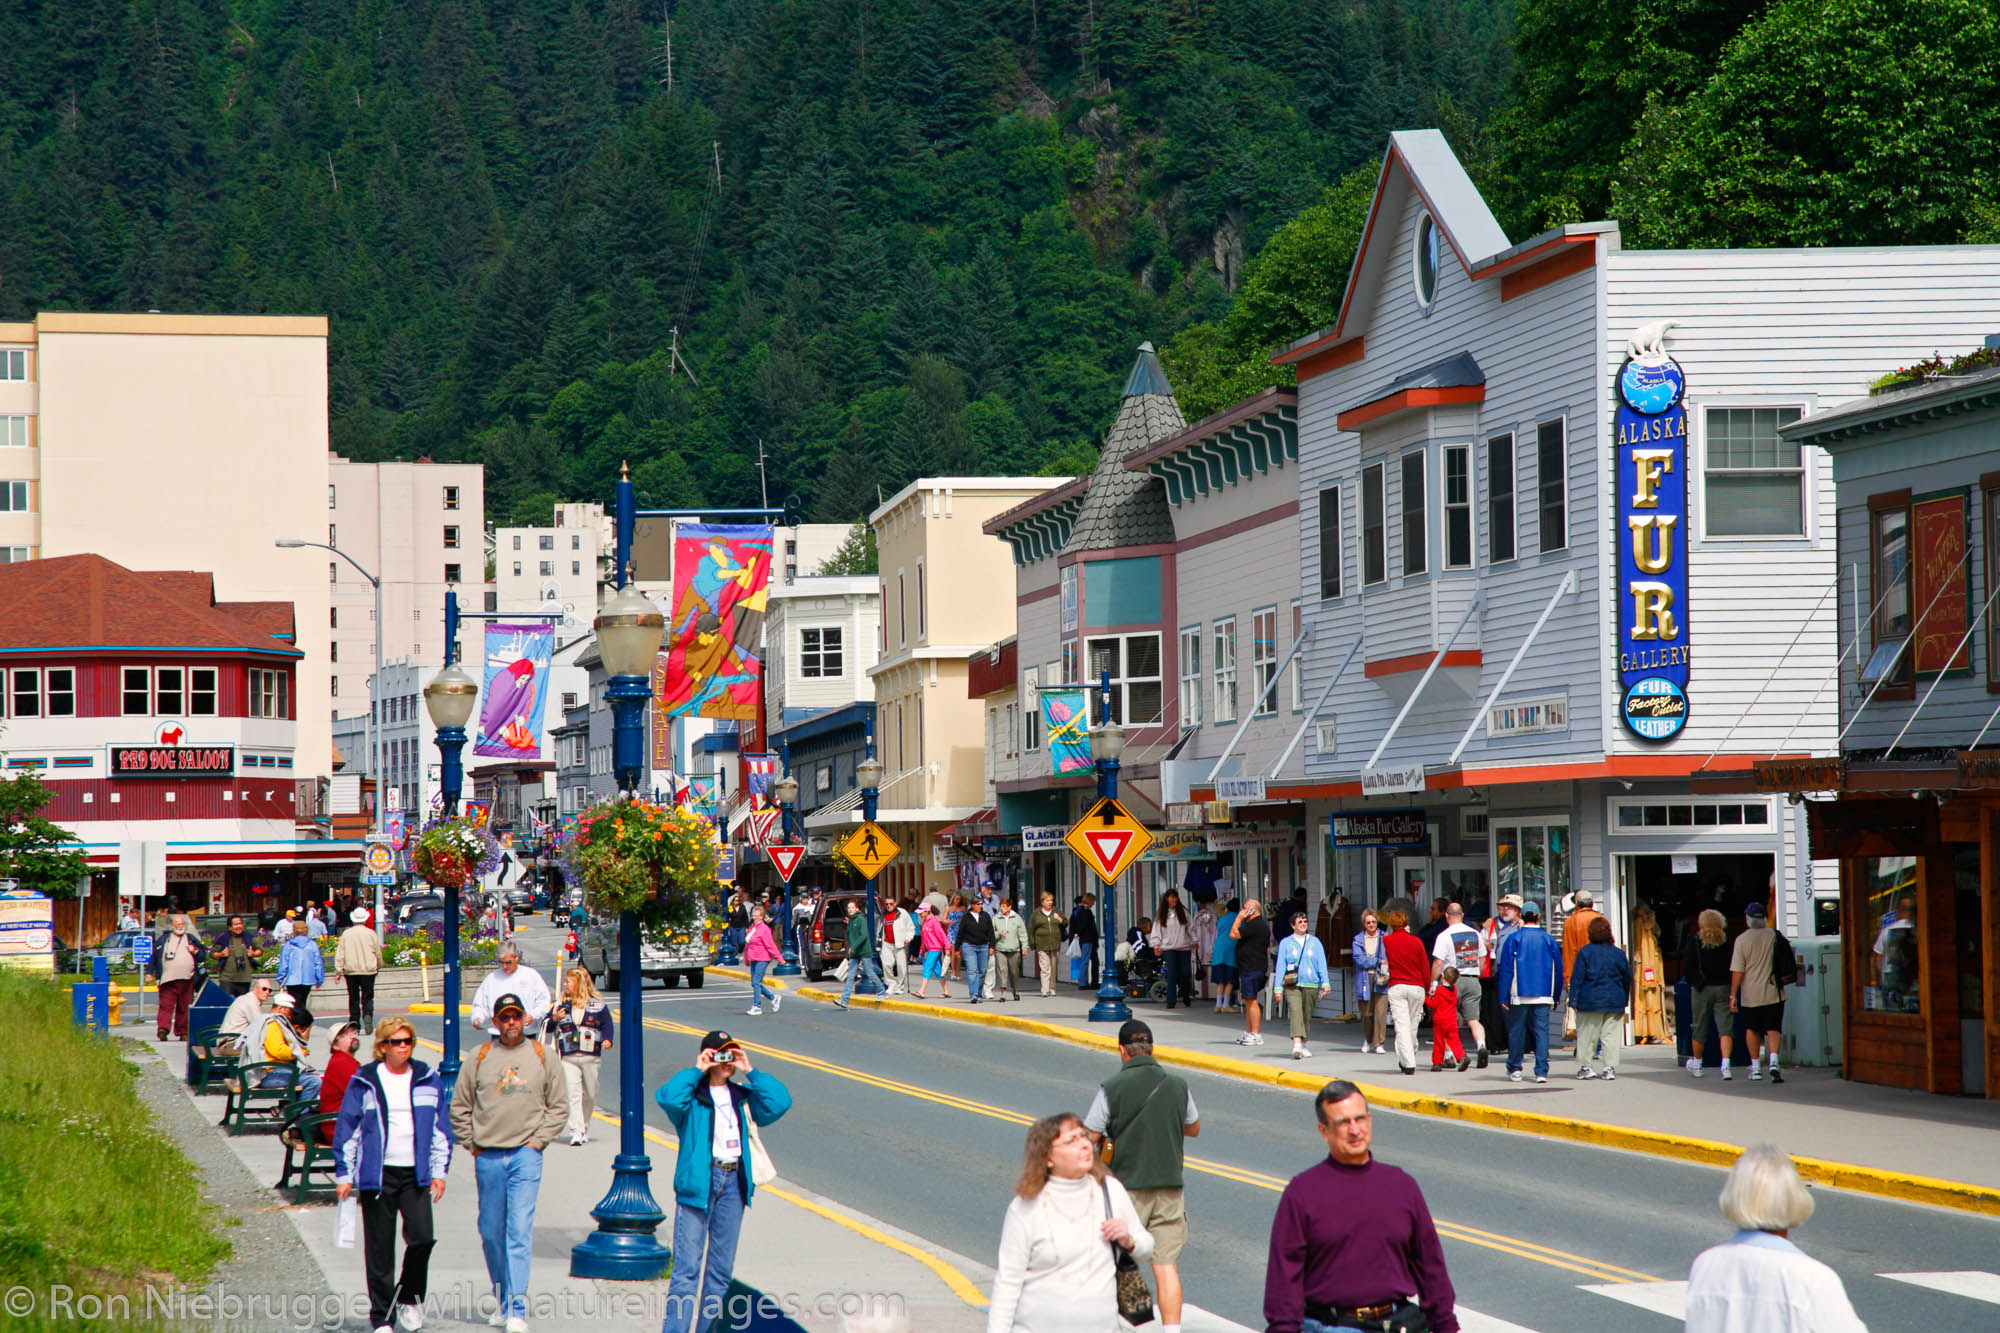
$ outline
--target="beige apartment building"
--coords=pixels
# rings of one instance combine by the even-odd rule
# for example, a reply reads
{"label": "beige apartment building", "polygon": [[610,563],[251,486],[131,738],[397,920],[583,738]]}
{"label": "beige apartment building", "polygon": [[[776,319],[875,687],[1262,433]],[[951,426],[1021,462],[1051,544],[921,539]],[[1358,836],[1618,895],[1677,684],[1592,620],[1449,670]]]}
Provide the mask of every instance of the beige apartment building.
{"label": "beige apartment building", "polygon": [[496,609],[503,612],[543,611],[559,607],[577,626],[588,626],[595,616],[600,580],[610,573],[599,561],[609,561],[615,545],[612,524],[602,503],[568,502],[554,505],[551,526],[496,527],[493,548]]}
{"label": "beige apartment building", "polygon": [[319,538],[327,521],[328,449],[327,320],[320,316],[211,316],[42,312],[32,322],[0,323],[0,553],[10,560],[94,553],[132,569],[213,571],[218,601],[288,603],[295,609],[297,648],[303,653],[292,703],[298,723],[294,773],[301,778],[329,773],[331,748],[330,589],[323,564],[307,552],[275,550],[279,537]]}
{"label": "beige apartment building", "polygon": [[870,515],[878,543],[882,637],[880,661],[870,670],[877,702],[877,753],[885,768],[878,818],[903,850],[879,881],[883,890],[899,897],[955,888],[954,850],[938,833],[981,814],[986,793],[986,701],[969,693],[969,658],[1014,633],[1014,612],[1006,595],[1015,571],[1007,542],[982,530],[986,521],[1064,482],[1061,478],[921,478],[901,490]]}
{"label": "beige apartment building", "polygon": [[[359,462],[333,455],[328,463],[325,537],[308,530],[294,535],[335,545],[382,580],[382,660],[442,661],[444,595],[457,590],[463,611],[483,611],[485,552],[483,465],[420,461]],[[309,563],[323,570],[331,588],[329,685],[332,716],[367,714],[375,659],[374,589],[349,563],[326,551],[302,550],[282,553],[284,559]],[[461,624],[462,661],[478,662],[482,621]]]}

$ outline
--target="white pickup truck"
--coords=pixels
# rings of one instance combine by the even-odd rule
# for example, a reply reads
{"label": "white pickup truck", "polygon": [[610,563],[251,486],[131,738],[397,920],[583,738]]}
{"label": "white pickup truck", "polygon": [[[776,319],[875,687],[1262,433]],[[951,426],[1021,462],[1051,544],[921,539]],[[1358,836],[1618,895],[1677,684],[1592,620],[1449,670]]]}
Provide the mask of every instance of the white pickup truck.
{"label": "white pickup truck", "polygon": [[[690,989],[703,987],[706,968],[716,960],[716,941],[699,929],[687,945],[671,947],[640,939],[640,968],[643,978],[658,978],[668,989],[677,986],[684,977]],[[591,971],[604,991],[617,991],[621,983],[619,924],[616,917],[593,915],[579,934],[579,962]]]}

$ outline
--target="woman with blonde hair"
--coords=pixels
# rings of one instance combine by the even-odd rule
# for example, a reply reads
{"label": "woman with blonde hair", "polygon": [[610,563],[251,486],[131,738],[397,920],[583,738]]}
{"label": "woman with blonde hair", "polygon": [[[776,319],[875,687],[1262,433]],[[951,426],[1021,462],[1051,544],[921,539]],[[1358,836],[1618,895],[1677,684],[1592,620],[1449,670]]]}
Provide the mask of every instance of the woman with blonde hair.
{"label": "woman with blonde hair", "polygon": [[1725,918],[1721,912],[1710,908],[1699,913],[1696,932],[1689,937],[1683,960],[1682,975],[1690,989],[1692,1009],[1689,1033],[1691,1054],[1685,1066],[1692,1077],[1701,1077],[1706,1031],[1713,1019],[1721,1054],[1721,1077],[1726,1081],[1733,1077],[1731,1066],[1733,1016],[1728,1005],[1731,955]]}
{"label": "woman with blonde hair", "polygon": [[1788,1236],[1812,1216],[1815,1204],[1789,1156],[1769,1144],[1747,1148],[1732,1168],[1718,1199],[1722,1214],[1739,1229],[1729,1241],[1702,1252],[1692,1264],[1686,1296],[1686,1333],[1867,1333],[1833,1268],[1808,1256]]}
{"label": "woman with blonde hair", "polygon": [[988,1333],[1116,1333],[1119,1327],[1113,1245],[1128,1251],[1135,1260],[1149,1258],[1155,1245],[1121,1182],[1104,1171],[1080,1117],[1066,1112],[1041,1118],[1028,1130],[1021,1173],[1005,1216],[987,1326]]}
{"label": "woman with blonde hair", "polygon": [[568,1115],[566,1129],[570,1146],[580,1146],[588,1141],[588,1130],[595,1106],[602,1055],[613,1045],[614,1026],[609,1007],[601,1000],[587,969],[575,966],[564,975],[561,1001],[552,1007],[544,1023],[544,1035],[561,1056],[568,1092]]}

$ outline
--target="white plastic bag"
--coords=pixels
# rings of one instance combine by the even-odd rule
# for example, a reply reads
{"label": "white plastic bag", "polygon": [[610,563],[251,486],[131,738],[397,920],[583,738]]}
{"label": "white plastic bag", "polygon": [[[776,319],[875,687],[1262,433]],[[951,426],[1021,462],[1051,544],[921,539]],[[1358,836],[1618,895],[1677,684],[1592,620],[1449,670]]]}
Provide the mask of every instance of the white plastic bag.
{"label": "white plastic bag", "polygon": [[334,1219],[334,1245],[338,1248],[354,1248],[357,1240],[358,1218],[358,1199],[352,1193],[338,1203]]}
{"label": "white plastic bag", "polygon": [[1062,956],[1065,961],[1071,961],[1082,957],[1082,948],[1078,939],[1072,936],[1065,945],[1062,952]]}
{"label": "white plastic bag", "polygon": [[851,974],[853,967],[852,961],[844,959],[835,970],[834,974],[837,980],[845,982]]}

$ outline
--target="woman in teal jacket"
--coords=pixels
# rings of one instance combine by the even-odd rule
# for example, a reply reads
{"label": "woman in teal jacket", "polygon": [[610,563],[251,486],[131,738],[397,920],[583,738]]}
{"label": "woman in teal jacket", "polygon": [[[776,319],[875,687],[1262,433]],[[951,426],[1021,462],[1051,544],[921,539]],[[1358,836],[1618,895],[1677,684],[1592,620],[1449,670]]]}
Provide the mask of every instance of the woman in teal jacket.
{"label": "woman in teal jacket", "polygon": [[1321,942],[1309,932],[1309,917],[1303,910],[1293,913],[1292,932],[1279,943],[1274,971],[1283,984],[1293,1046],[1291,1054],[1294,1059],[1305,1059],[1311,1054],[1305,1045],[1312,1011],[1321,992],[1330,985],[1329,967]]}
{"label": "woman in teal jacket", "polygon": [[[676,1073],[655,1096],[680,1138],[674,1181],[676,1205],[673,1239],[673,1261],[663,1333],[688,1333],[708,1327],[728,1290],[743,1214],[756,1188],[751,1173],[751,1124],[768,1125],[780,1119],[793,1105],[790,1093],[776,1077],[752,1070],[747,1052],[726,1032],[712,1031],[703,1037],[695,1066]],[[718,1130],[717,1109],[727,1107],[728,1121]]]}

